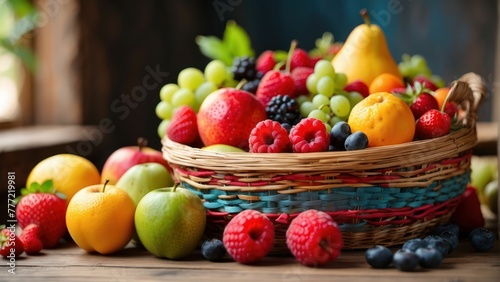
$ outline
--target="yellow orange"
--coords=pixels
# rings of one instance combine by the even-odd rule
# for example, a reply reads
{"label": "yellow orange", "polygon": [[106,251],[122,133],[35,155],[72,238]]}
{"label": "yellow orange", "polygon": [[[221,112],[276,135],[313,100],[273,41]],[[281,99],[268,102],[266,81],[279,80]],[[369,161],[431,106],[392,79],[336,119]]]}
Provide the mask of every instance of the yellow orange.
{"label": "yellow orange", "polygon": [[376,76],[369,86],[369,93],[387,92],[391,92],[393,89],[405,87],[403,80],[399,77],[391,73],[383,73],[377,76]]}
{"label": "yellow orange", "polygon": [[91,185],[100,183],[101,179],[99,171],[94,164],[85,158],[77,155],[67,154],[58,154],[45,159],[38,163],[31,171],[27,179],[27,187],[34,182],[43,183],[44,181],[52,179],[55,190],[65,195],[68,202],[70,201],[74,194],[83,188]]}
{"label": "yellow orange", "polygon": [[393,94],[385,92],[371,94],[353,107],[349,116],[348,122],[353,132],[361,131],[367,135],[368,139],[368,146],[373,147],[399,144],[412,141],[414,137],[415,129],[415,121],[412,112],[407,104]]}
{"label": "yellow orange", "polygon": [[436,99],[438,103],[439,109],[441,109],[444,102],[449,93],[450,89],[449,87],[443,87],[434,91],[433,95]]}
{"label": "yellow orange", "polygon": [[87,187],[77,192],[69,203],[66,214],[66,224],[70,235],[78,246],[88,252],[97,252],[103,254],[111,254],[124,248],[131,240],[134,233],[134,224],[135,204],[126,191],[112,185],[99,184]]}

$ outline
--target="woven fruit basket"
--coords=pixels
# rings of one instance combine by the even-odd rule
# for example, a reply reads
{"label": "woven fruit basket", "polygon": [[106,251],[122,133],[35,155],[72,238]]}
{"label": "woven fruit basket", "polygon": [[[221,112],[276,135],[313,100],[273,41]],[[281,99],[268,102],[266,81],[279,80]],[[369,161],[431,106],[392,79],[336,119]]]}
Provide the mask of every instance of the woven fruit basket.
{"label": "woven fruit basket", "polygon": [[327,212],[339,225],[343,235],[345,249],[365,249],[377,244],[388,246],[401,244],[410,239],[423,236],[439,224],[447,222],[458,204],[469,181],[470,171],[471,150],[477,142],[476,125],[478,105],[486,93],[482,78],[473,73],[468,73],[452,83],[447,101],[454,101],[460,109],[459,121],[462,127],[445,136],[433,139],[353,151],[310,153],[230,153],[207,151],[180,144],[166,138],[162,139],[164,157],[172,167],[175,179],[201,197],[207,210],[207,236],[220,237],[226,224],[239,212],[246,209],[255,209],[264,213],[274,222],[276,235],[273,253],[287,253],[285,234],[289,224],[302,210],[315,209]]}

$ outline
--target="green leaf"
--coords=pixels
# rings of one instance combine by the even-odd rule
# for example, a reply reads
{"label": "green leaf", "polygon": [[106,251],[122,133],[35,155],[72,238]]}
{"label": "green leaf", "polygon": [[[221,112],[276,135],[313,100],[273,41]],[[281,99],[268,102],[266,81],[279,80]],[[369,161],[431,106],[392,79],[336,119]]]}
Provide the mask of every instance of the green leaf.
{"label": "green leaf", "polygon": [[246,56],[250,57],[254,56],[254,50],[252,49],[251,42],[250,38],[246,31],[241,27],[237,25],[235,21],[228,21],[225,28],[223,36],[223,42],[228,48],[231,55],[239,57]]}
{"label": "green leaf", "polygon": [[224,44],[222,40],[214,36],[197,36],[195,40],[199,47],[202,54],[211,59],[216,59],[220,60],[229,66],[233,64],[233,58],[229,51],[228,47]]}
{"label": "green leaf", "polygon": [[9,0],[5,1],[11,6],[16,16],[16,17],[20,18],[28,14],[34,12],[35,8],[31,2],[27,0]]}
{"label": "green leaf", "polygon": [[23,46],[19,45],[13,45],[10,41],[9,39],[3,39],[1,40],[0,41],[0,46],[4,48],[15,55],[20,58],[23,62],[30,70],[30,71],[34,71],[36,68],[36,64],[37,64],[35,55],[34,54],[31,50]]}
{"label": "green leaf", "polygon": [[34,182],[32,183],[27,187],[27,191],[31,193],[35,193],[41,190],[41,186],[38,182]]}
{"label": "green leaf", "polygon": [[40,193],[41,192],[46,193],[50,193],[54,192],[54,188],[52,179],[51,179],[44,181],[41,185]]}

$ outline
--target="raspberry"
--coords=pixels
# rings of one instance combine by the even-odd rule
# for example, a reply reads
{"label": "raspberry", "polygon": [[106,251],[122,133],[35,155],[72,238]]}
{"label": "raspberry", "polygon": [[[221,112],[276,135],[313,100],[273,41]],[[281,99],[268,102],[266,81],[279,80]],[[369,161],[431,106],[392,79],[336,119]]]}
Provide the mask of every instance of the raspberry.
{"label": "raspberry", "polygon": [[291,129],[289,135],[293,150],[293,152],[303,153],[312,152],[320,152],[327,151],[330,143],[330,135],[327,131],[325,126],[322,121],[314,118],[304,118],[295,126]]}
{"label": "raspberry", "polygon": [[250,134],[249,141],[250,152],[257,153],[277,153],[284,152],[288,151],[290,143],[288,133],[285,128],[283,128],[279,122],[268,119],[257,123],[257,124]]}
{"label": "raspberry", "polygon": [[324,212],[315,210],[308,210],[299,214],[291,223],[286,233],[286,243],[291,252],[302,265],[313,266],[323,265],[337,258],[340,254],[343,244],[342,234],[338,226],[329,215]]}
{"label": "raspberry", "polygon": [[256,70],[264,74],[274,69],[275,64],[276,66],[276,61],[274,57],[274,52],[270,50],[266,50],[268,51],[265,51],[257,58],[256,63]]}
{"label": "raspberry", "polygon": [[223,243],[229,255],[237,262],[245,264],[249,264],[259,260],[266,256],[271,249],[274,243],[274,225],[267,217],[258,211],[252,210],[244,210],[235,216],[226,226],[223,233]]}
{"label": "raspberry", "polygon": [[167,135],[171,140],[182,144],[189,145],[194,143],[199,137],[198,129],[197,124],[197,117],[195,111],[188,106],[183,105],[177,108],[168,126],[166,131]]}

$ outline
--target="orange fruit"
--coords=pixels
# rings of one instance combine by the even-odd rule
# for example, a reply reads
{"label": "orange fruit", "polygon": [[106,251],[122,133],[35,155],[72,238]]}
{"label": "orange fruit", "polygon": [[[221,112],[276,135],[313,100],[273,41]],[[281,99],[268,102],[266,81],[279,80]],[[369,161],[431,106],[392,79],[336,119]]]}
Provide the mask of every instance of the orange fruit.
{"label": "orange fruit", "polygon": [[371,93],[386,92],[391,92],[393,89],[398,88],[405,87],[405,85],[402,79],[395,75],[390,73],[383,73],[377,76],[376,76],[369,86],[369,92]]}
{"label": "orange fruit", "polygon": [[66,215],[66,224],[70,235],[78,246],[88,252],[97,252],[103,254],[111,254],[124,248],[131,240],[135,230],[134,224],[135,204],[126,191],[112,185],[98,184],[83,188],[74,195],[67,208]]}
{"label": "orange fruit", "polygon": [[439,109],[441,109],[444,102],[450,90],[450,88],[448,87],[443,87],[434,91],[433,95],[436,99],[438,103]]}
{"label": "orange fruit", "polygon": [[373,147],[398,144],[413,141],[415,130],[415,122],[414,117],[410,108],[403,100],[388,92],[380,92],[371,94],[353,107],[349,116],[348,121],[352,132],[360,131],[366,134],[368,138],[368,146]]}
{"label": "orange fruit", "polygon": [[33,182],[42,183],[47,180],[52,179],[55,190],[65,195],[68,203],[70,201],[74,194],[84,187],[100,183],[101,181],[100,173],[94,164],[81,156],[69,154],[58,154],[45,159],[38,163],[31,171],[27,179],[26,188]]}

